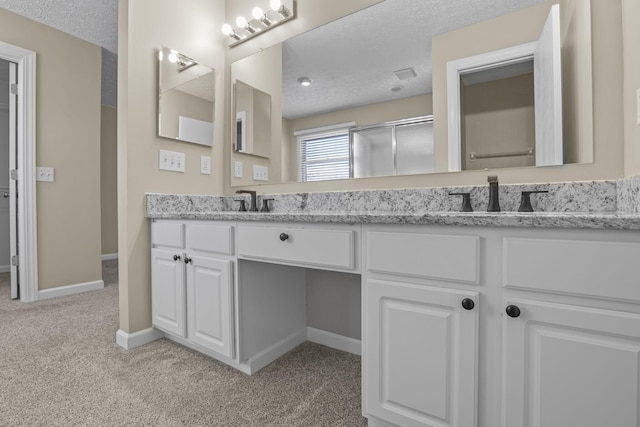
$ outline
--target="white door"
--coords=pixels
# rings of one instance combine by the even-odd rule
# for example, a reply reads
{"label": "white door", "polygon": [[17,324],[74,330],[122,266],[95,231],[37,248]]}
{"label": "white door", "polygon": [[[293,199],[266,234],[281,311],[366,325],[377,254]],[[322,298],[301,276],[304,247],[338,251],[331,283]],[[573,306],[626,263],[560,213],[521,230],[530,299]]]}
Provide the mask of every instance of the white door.
{"label": "white door", "polygon": [[506,299],[504,305],[518,307],[517,318],[503,314],[504,351],[503,427],[566,427],[570,426],[591,427],[613,426],[618,427],[640,427],[640,315],[630,313],[524,300]]}
{"label": "white door", "polygon": [[[370,279],[366,279],[365,316],[366,326],[364,350],[365,365],[364,372],[366,395],[364,403],[368,414],[403,427],[472,427],[476,425],[477,402],[477,361],[478,293]],[[468,309],[461,307],[464,299],[470,299],[475,307]]]}
{"label": "white door", "polygon": [[559,5],[555,4],[551,9],[536,46],[534,57],[535,128],[536,148],[536,166],[563,165],[562,90],[561,59],[560,20]]}
{"label": "white door", "polygon": [[154,326],[159,329],[186,338],[186,311],[185,288],[185,271],[182,254],[177,251],[158,249],[152,249],[151,253],[152,275],[152,321]]}
{"label": "white door", "polygon": [[233,358],[233,313],[232,309],[233,299],[231,272],[231,261],[215,259],[199,256],[190,256],[184,260],[189,261],[186,272],[187,280],[188,337],[190,341],[227,357]]}
{"label": "white door", "polygon": [[9,163],[9,169],[10,173],[9,186],[9,208],[10,224],[9,228],[10,260],[11,290],[11,298],[16,299],[20,297],[19,292],[19,273],[17,260],[18,256],[17,221],[17,183],[16,176],[11,176],[18,167],[17,164],[17,92],[14,85],[17,84],[17,64],[9,62]]}

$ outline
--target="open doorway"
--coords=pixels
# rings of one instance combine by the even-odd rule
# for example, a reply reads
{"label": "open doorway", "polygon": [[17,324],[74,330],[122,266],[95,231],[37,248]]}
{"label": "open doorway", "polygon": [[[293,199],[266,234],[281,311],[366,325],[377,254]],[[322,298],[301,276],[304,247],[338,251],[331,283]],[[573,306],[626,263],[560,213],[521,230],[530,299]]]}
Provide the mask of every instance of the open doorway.
{"label": "open doorway", "polygon": [[0,268],[0,285],[7,279],[10,284],[10,297],[25,302],[37,301],[37,283],[35,179],[35,53],[0,41],[0,122],[0,188]]}

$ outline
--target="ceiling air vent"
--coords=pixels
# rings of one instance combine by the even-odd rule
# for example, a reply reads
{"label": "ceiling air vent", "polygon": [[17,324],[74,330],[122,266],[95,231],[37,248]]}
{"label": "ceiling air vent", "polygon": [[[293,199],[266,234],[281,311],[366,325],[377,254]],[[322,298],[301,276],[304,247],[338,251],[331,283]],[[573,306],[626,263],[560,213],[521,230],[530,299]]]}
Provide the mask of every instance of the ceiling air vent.
{"label": "ceiling air vent", "polygon": [[409,80],[417,76],[416,71],[412,68],[407,68],[405,69],[397,70],[392,73],[400,80]]}

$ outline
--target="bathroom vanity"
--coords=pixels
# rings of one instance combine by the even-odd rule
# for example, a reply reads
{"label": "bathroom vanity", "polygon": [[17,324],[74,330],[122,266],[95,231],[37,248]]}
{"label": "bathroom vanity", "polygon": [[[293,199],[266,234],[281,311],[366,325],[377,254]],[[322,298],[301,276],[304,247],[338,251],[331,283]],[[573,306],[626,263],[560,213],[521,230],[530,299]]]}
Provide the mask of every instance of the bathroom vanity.
{"label": "bathroom vanity", "polygon": [[[181,211],[164,211],[148,194],[147,215],[151,218],[153,324],[169,338],[251,374],[310,337],[306,321],[305,268],[361,275],[362,340],[353,352],[361,348],[363,414],[372,426],[587,426],[637,427],[640,422],[640,288],[635,267],[640,257],[640,217],[636,214],[552,213],[475,213],[435,212],[429,213],[285,212],[268,214],[221,211]],[[341,348],[353,339],[336,337],[321,342]]]}

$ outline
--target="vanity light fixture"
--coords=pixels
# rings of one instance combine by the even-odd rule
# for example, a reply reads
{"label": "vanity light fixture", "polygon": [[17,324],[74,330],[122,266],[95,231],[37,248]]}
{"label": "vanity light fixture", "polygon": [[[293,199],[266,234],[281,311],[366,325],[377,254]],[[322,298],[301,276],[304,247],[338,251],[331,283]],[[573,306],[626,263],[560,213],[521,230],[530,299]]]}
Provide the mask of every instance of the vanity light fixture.
{"label": "vanity light fixture", "polygon": [[248,33],[253,34],[260,30],[255,28],[242,16],[238,16],[236,20],[236,25],[240,28],[246,30]]}
{"label": "vanity light fixture", "polygon": [[313,80],[311,78],[307,77],[302,77],[297,80],[299,84],[303,86],[303,87],[307,87],[311,85],[313,82]]}
{"label": "vanity light fixture", "polygon": [[181,72],[193,66],[197,65],[197,62],[190,58],[185,55],[181,54],[174,50],[171,50],[167,57],[169,62],[177,65],[177,72]]}
{"label": "vanity light fixture", "polygon": [[251,14],[254,19],[248,20],[242,16],[238,16],[235,22],[235,28],[226,23],[222,26],[222,33],[231,39],[229,45],[231,47],[248,40],[294,18],[295,18],[295,0],[270,0],[269,4],[270,8],[265,13],[264,9],[258,6],[254,7]]}

